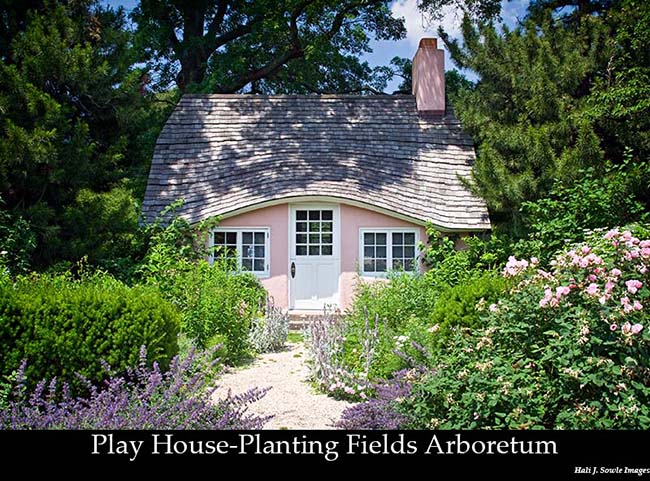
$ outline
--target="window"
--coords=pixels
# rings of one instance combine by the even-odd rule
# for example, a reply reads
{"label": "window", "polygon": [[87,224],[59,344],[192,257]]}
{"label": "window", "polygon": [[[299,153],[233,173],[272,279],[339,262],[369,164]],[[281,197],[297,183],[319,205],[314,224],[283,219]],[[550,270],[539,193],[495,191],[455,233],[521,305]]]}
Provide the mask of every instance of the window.
{"label": "window", "polygon": [[243,270],[251,272],[261,277],[265,277],[270,274],[269,247],[269,228],[247,228],[243,229],[233,228],[220,228],[213,231],[212,242],[212,246],[214,250],[211,260],[228,260],[236,263],[236,266]]}
{"label": "window", "polygon": [[296,232],[295,234],[296,256],[333,256],[333,210],[329,209],[302,209],[296,211]]}
{"label": "window", "polygon": [[360,229],[361,270],[363,275],[378,276],[384,276],[389,270],[414,271],[418,269],[417,253],[418,230],[393,229]]}

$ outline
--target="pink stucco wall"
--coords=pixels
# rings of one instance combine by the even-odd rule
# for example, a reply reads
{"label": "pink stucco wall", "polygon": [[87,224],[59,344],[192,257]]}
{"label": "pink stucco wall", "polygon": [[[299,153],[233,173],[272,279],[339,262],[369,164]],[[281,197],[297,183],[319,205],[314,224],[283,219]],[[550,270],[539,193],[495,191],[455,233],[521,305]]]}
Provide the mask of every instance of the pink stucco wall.
{"label": "pink stucco wall", "polygon": [[[222,220],[219,226],[226,227],[270,227],[270,276],[260,280],[279,308],[289,309],[289,288],[288,284],[289,256],[288,238],[289,226],[289,211],[287,203],[259,209]],[[418,227],[414,224],[362,208],[341,204],[340,208],[341,250],[341,268],[339,280],[339,300],[341,309],[347,308],[353,300],[359,263],[359,228],[367,228]],[[425,240],[425,229],[419,226],[421,240]],[[375,279],[366,279],[371,282]]]}
{"label": "pink stucco wall", "polygon": [[222,220],[219,225],[223,227],[270,227],[270,276],[260,280],[277,306],[284,309],[288,308],[289,303],[288,294],[288,209],[287,204],[282,204],[252,211]]}

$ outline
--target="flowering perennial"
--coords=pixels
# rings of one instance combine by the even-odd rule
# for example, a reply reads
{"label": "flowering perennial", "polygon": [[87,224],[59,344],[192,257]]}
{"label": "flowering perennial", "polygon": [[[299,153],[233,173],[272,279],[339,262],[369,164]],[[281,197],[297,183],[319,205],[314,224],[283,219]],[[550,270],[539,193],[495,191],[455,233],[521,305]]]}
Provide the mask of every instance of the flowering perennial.
{"label": "flowering perennial", "polygon": [[[645,328],[642,324],[626,317],[645,309],[641,296],[643,287],[649,282],[642,277],[648,273],[647,266],[650,262],[650,240],[640,240],[628,230],[621,232],[617,229],[612,229],[602,237],[615,248],[615,256],[606,259],[594,252],[594,247],[584,244],[561,255],[551,262],[554,272],[548,273],[538,269],[537,275],[548,282],[538,303],[540,308],[555,308],[576,303],[576,296],[580,296],[590,302],[597,302],[601,307],[603,320],[609,324],[610,330],[618,331],[627,336],[639,334]],[[517,277],[528,271],[537,264],[536,259],[520,260],[511,255],[503,272],[504,277]]]}

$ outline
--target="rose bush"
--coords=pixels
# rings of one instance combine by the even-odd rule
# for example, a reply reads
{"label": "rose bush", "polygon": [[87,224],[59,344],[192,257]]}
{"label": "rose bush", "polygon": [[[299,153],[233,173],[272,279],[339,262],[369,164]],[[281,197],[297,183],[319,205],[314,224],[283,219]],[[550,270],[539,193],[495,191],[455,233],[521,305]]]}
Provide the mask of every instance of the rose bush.
{"label": "rose bush", "polygon": [[521,260],[511,257],[502,273],[515,282],[506,296],[484,309],[485,326],[477,329],[457,328],[448,339],[446,346],[432,357],[427,370],[413,380],[409,396],[396,402],[384,403],[382,407],[408,418],[401,427],[458,429],[469,428],[549,428],[566,429],[585,428],[608,429],[632,428],[645,429],[650,428],[650,335],[648,331],[650,300],[650,231],[637,227],[629,230],[613,230],[590,235],[585,242],[563,252],[552,261],[549,269],[542,269],[537,259]]}

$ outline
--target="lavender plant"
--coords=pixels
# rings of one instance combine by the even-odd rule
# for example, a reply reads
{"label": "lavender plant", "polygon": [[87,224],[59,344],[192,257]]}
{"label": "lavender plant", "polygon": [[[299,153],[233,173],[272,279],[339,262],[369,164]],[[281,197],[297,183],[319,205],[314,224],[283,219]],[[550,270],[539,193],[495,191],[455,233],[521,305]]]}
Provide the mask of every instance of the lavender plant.
{"label": "lavender plant", "polygon": [[334,426],[340,429],[353,430],[373,430],[377,429],[388,430],[401,429],[408,421],[407,416],[397,410],[397,406],[410,396],[413,379],[420,377],[421,371],[416,368],[395,372],[392,379],[374,385],[374,397],[365,402],[353,405],[344,411],[341,418]]}
{"label": "lavender plant", "polygon": [[60,386],[56,379],[41,381],[31,393],[25,387],[25,361],[16,374],[16,382],[11,393],[0,410],[0,429],[261,429],[270,418],[256,415],[248,411],[249,406],[264,396],[266,390],[254,388],[238,396],[229,395],[224,399],[214,403],[212,396],[216,388],[212,374],[216,363],[212,352],[198,353],[192,350],[185,358],[175,357],[168,371],[163,373],[158,364],[148,367],[146,360],[146,351],[143,347],[140,354],[140,364],[124,376],[112,375],[99,387],[89,385],[90,395],[85,398],[73,398],[66,383]]}
{"label": "lavender plant", "polygon": [[285,345],[288,335],[289,317],[274,305],[273,301],[269,297],[264,312],[264,316],[253,319],[249,336],[249,340],[253,348],[257,352],[270,352],[279,350]]}

